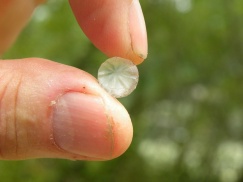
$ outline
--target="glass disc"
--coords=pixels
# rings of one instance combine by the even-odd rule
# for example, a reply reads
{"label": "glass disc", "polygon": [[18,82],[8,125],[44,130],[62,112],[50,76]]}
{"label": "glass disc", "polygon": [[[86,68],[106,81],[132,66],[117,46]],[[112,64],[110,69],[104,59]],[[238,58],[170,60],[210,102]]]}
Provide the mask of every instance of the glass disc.
{"label": "glass disc", "polygon": [[117,57],[114,57],[107,60],[103,63],[101,65],[98,71],[98,80],[100,84],[108,93],[114,97],[119,98],[124,97],[130,94],[136,87],[138,83],[138,80],[139,76],[137,67],[129,60]]}

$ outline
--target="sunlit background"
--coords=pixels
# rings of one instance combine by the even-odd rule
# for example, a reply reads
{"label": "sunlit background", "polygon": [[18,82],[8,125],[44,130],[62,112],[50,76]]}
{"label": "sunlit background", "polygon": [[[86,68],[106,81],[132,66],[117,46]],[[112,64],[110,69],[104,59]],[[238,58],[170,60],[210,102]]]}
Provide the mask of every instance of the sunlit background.
{"label": "sunlit background", "polygon": [[[149,181],[154,182],[243,182],[243,25],[243,0],[141,0],[147,26],[149,45],[149,54],[147,60],[138,67],[140,74],[140,80],[136,91],[126,98],[120,100],[130,113],[134,127],[134,140],[128,151],[122,156],[114,160],[106,162],[94,162],[72,161],[52,159],[43,159],[13,162],[5,161],[0,161],[0,181],[6,181],[30,182],[34,181],[77,182],[95,181],[106,182],[145,182]],[[80,68],[96,76],[99,66],[107,57],[94,47],[81,31],[69,7],[67,0],[49,0],[47,4],[41,6],[36,10],[30,23],[22,33],[15,45],[5,54],[4,58],[41,57]]]}

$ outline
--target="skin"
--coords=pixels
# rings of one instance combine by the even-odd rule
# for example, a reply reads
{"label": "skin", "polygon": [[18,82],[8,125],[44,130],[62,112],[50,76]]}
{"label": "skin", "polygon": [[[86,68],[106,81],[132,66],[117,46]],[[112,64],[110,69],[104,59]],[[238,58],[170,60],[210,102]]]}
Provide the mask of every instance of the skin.
{"label": "skin", "polygon": [[[106,93],[99,85],[96,79],[84,71],[48,60],[36,58],[27,58],[16,60],[0,60],[0,160],[16,160],[34,158],[60,158],[76,160],[108,160],[119,156],[127,150],[132,140],[133,130],[130,117],[128,113],[122,105],[115,99]],[[70,4],[77,21],[84,32],[97,48],[109,56],[118,56],[130,59],[136,64],[140,64],[146,57],[147,53],[147,43],[146,30],[144,20],[138,0],[69,0]],[[22,0],[0,0],[0,54],[3,54],[14,42],[21,31],[28,22],[35,8],[45,1],[41,0],[26,0],[24,4]]]}

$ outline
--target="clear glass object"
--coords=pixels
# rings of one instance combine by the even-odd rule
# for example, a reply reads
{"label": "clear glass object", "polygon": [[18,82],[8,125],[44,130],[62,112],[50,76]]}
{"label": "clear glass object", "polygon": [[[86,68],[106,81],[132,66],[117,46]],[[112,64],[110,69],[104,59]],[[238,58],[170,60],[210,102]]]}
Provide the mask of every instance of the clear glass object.
{"label": "clear glass object", "polygon": [[129,95],[136,87],[138,83],[139,75],[137,67],[129,60],[122,58],[116,57],[112,57],[114,58],[110,58],[103,63],[101,65],[98,71],[98,80],[100,84],[108,93],[114,97],[119,98],[125,97]]}

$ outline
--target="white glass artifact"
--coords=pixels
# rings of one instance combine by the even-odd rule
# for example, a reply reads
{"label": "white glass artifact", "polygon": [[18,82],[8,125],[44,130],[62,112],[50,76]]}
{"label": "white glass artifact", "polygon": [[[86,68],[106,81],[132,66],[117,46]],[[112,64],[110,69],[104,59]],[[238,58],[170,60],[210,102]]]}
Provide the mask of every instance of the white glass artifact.
{"label": "white glass artifact", "polygon": [[139,76],[137,67],[129,60],[122,58],[118,57],[114,57],[107,60],[103,63],[101,65],[98,71],[98,80],[100,84],[108,93],[114,97],[119,98],[127,96],[135,89],[138,83],[138,80]]}

